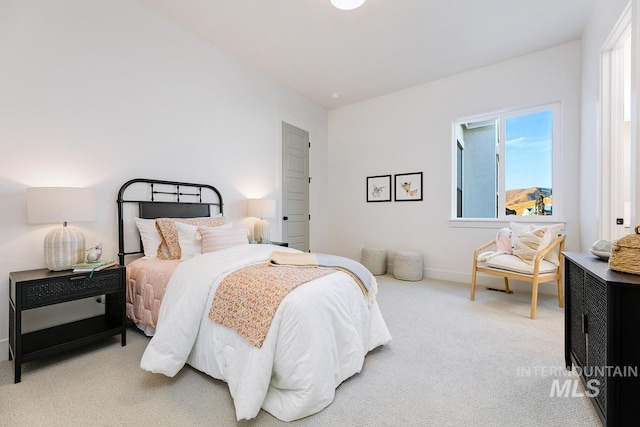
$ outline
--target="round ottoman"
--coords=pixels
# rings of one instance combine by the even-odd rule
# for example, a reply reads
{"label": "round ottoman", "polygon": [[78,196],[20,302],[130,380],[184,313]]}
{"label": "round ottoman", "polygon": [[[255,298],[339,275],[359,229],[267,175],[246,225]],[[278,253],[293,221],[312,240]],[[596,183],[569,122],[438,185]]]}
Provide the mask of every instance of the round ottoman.
{"label": "round ottoman", "polygon": [[398,251],[394,253],[393,264],[393,276],[397,279],[411,281],[418,281],[423,279],[423,265],[422,254],[419,252],[403,251]]}
{"label": "round ottoman", "polygon": [[374,275],[382,275],[386,273],[387,259],[386,254],[386,250],[384,247],[372,246],[364,246],[361,251],[361,263]]}

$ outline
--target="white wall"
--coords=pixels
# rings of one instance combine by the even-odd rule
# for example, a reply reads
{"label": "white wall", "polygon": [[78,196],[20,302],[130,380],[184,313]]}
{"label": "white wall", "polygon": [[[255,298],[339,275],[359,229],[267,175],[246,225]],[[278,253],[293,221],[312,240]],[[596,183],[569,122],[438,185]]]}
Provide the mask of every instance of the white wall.
{"label": "white wall", "polygon": [[[312,145],[310,171],[314,178],[311,198],[312,240],[321,246],[325,240],[321,213],[326,205],[327,110],[248,67],[134,0],[91,1],[57,0],[0,1],[0,244],[0,304],[0,360],[7,358],[8,316],[8,272],[43,267],[42,244],[50,226],[26,224],[26,188],[32,186],[79,186],[97,189],[100,212],[97,222],[73,224],[84,231],[89,245],[102,241],[105,247],[104,258],[117,258],[116,196],[120,185],[137,177],[208,183],[217,186],[225,198],[225,213],[235,222],[245,219],[245,198],[267,196],[279,199],[280,134],[282,120],[310,131]],[[280,235],[278,224],[274,220],[271,232]],[[72,315],[83,309],[74,306]]]}
{"label": "white wall", "polygon": [[[562,131],[561,135],[562,190],[554,188],[554,209],[564,207],[561,216],[566,223],[567,249],[577,251],[580,213],[577,208],[579,183],[580,42],[574,42],[511,60],[330,111],[329,116],[329,185],[332,208],[330,222],[331,250],[337,254],[359,258],[361,245],[372,244],[386,246],[390,256],[395,250],[418,250],[424,254],[426,276],[469,283],[474,248],[495,236],[497,225],[490,228],[456,228],[450,226],[452,199],[453,159],[452,122],[457,119],[488,113],[561,101]],[[418,202],[365,203],[365,176],[424,171],[424,201]],[[552,284],[549,292],[555,292]]]}
{"label": "white wall", "polygon": [[[280,121],[286,121],[311,132],[311,237],[314,251],[329,252],[357,258],[362,244],[380,244],[390,251],[409,249],[423,251],[427,276],[468,282],[473,248],[494,235],[496,228],[451,228],[452,121],[458,118],[557,101],[562,101],[562,199],[569,250],[586,249],[597,237],[597,202],[593,194],[598,185],[594,170],[598,170],[597,120],[600,48],[626,5],[626,0],[598,0],[582,42],[571,43],[331,111],[328,117],[325,109],[271,80],[133,0],[82,2],[70,0],[0,0],[0,269],[0,278],[12,271],[43,267],[42,241],[50,226],[26,224],[25,189],[30,186],[67,185],[94,187],[98,192],[101,211],[97,222],[76,225],[85,231],[87,243],[104,242],[107,257],[116,257],[116,193],[120,185],[134,176],[210,183],[219,187],[225,198],[227,215],[235,222],[245,218],[244,199],[259,196],[279,197]],[[424,171],[424,202],[365,203],[365,176]],[[7,356],[8,300],[0,298],[0,361]],[[8,279],[0,280],[0,294],[8,295]],[[271,231],[279,235],[278,223],[273,221]]]}
{"label": "white wall", "polygon": [[[582,43],[582,88],[580,172],[580,209],[582,213],[580,226],[581,242],[581,248],[584,252],[596,241],[600,239],[599,233],[601,193],[600,182],[601,167],[600,160],[601,129],[602,124],[600,120],[600,67],[601,55],[604,45],[630,0],[596,0],[589,22],[583,34]],[[637,44],[640,39],[636,22],[632,43]],[[633,225],[638,216],[632,212],[631,219]],[[637,0],[633,2],[637,14]],[[634,200],[640,200],[640,195],[636,194]],[[637,208],[638,204],[632,201],[632,205]],[[636,185],[636,189],[640,192],[640,185]],[[640,164],[640,159],[636,159],[636,164]]]}

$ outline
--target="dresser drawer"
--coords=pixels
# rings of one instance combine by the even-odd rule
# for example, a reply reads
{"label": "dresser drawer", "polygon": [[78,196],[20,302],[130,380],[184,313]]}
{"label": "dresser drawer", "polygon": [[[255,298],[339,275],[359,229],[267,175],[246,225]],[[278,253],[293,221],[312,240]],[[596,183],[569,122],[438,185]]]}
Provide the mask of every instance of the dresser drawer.
{"label": "dresser drawer", "polygon": [[93,296],[97,293],[107,293],[120,291],[121,285],[119,276],[122,272],[118,269],[112,270],[104,270],[99,273],[80,273],[66,276],[27,282],[23,282],[20,286],[20,290],[22,298],[22,309],[34,308],[41,306]]}

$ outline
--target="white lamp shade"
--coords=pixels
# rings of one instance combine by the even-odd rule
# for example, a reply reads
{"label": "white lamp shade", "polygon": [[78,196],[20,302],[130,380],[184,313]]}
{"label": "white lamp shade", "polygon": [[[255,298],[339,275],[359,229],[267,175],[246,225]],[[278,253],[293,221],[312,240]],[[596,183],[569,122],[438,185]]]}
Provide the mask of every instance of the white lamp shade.
{"label": "white lamp shade", "polygon": [[330,0],[334,7],[335,7],[342,10],[350,10],[355,9],[361,6],[366,0]]}
{"label": "white lamp shade", "polygon": [[27,206],[28,222],[32,224],[95,221],[97,214],[97,205],[96,194],[92,189],[68,187],[33,187],[27,189]]}
{"label": "white lamp shade", "polygon": [[65,225],[50,231],[45,238],[44,245],[45,264],[51,271],[60,271],[72,269],[74,264],[84,261],[85,249],[85,239],[82,233],[75,228],[66,226],[67,222],[95,221],[97,214],[97,202],[95,193],[92,189],[68,187],[33,187],[27,189],[27,208],[28,222],[33,224],[48,223],[60,223]]}
{"label": "white lamp shade", "polygon": [[272,199],[248,199],[248,217],[267,218],[274,218],[276,215],[276,201]]}

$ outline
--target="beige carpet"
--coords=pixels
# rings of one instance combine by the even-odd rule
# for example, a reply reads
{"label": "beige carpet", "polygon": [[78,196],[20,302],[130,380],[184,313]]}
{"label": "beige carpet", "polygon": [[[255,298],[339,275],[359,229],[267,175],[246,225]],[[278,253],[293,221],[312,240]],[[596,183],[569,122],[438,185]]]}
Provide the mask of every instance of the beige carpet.
{"label": "beige carpet", "polygon": [[138,365],[148,339],[134,330],[129,330],[127,347],[121,348],[118,338],[51,358],[23,365],[22,382],[13,385],[13,361],[0,362],[0,426],[118,426],[122,425],[177,426],[289,425],[322,426],[601,426],[599,420],[587,397],[550,397],[553,381],[577,378],[564,370],[563,329],[563,312],[553,296],[540,295],[537,321],[528,319],[530,295],[522,293],[510,295],[478,289],[475,302],[468,301],[468,285],[430,281],[412,282],[397,281],[388,275],[379,277],[379,304],[394,340],[369,354],[362,372],[343,383],[338,389],[334,403],[316,415],[291,423],[283,423],[262,410],[255,420],[237,423],[226,384],[186,367],[174,379],[143,372]]}

